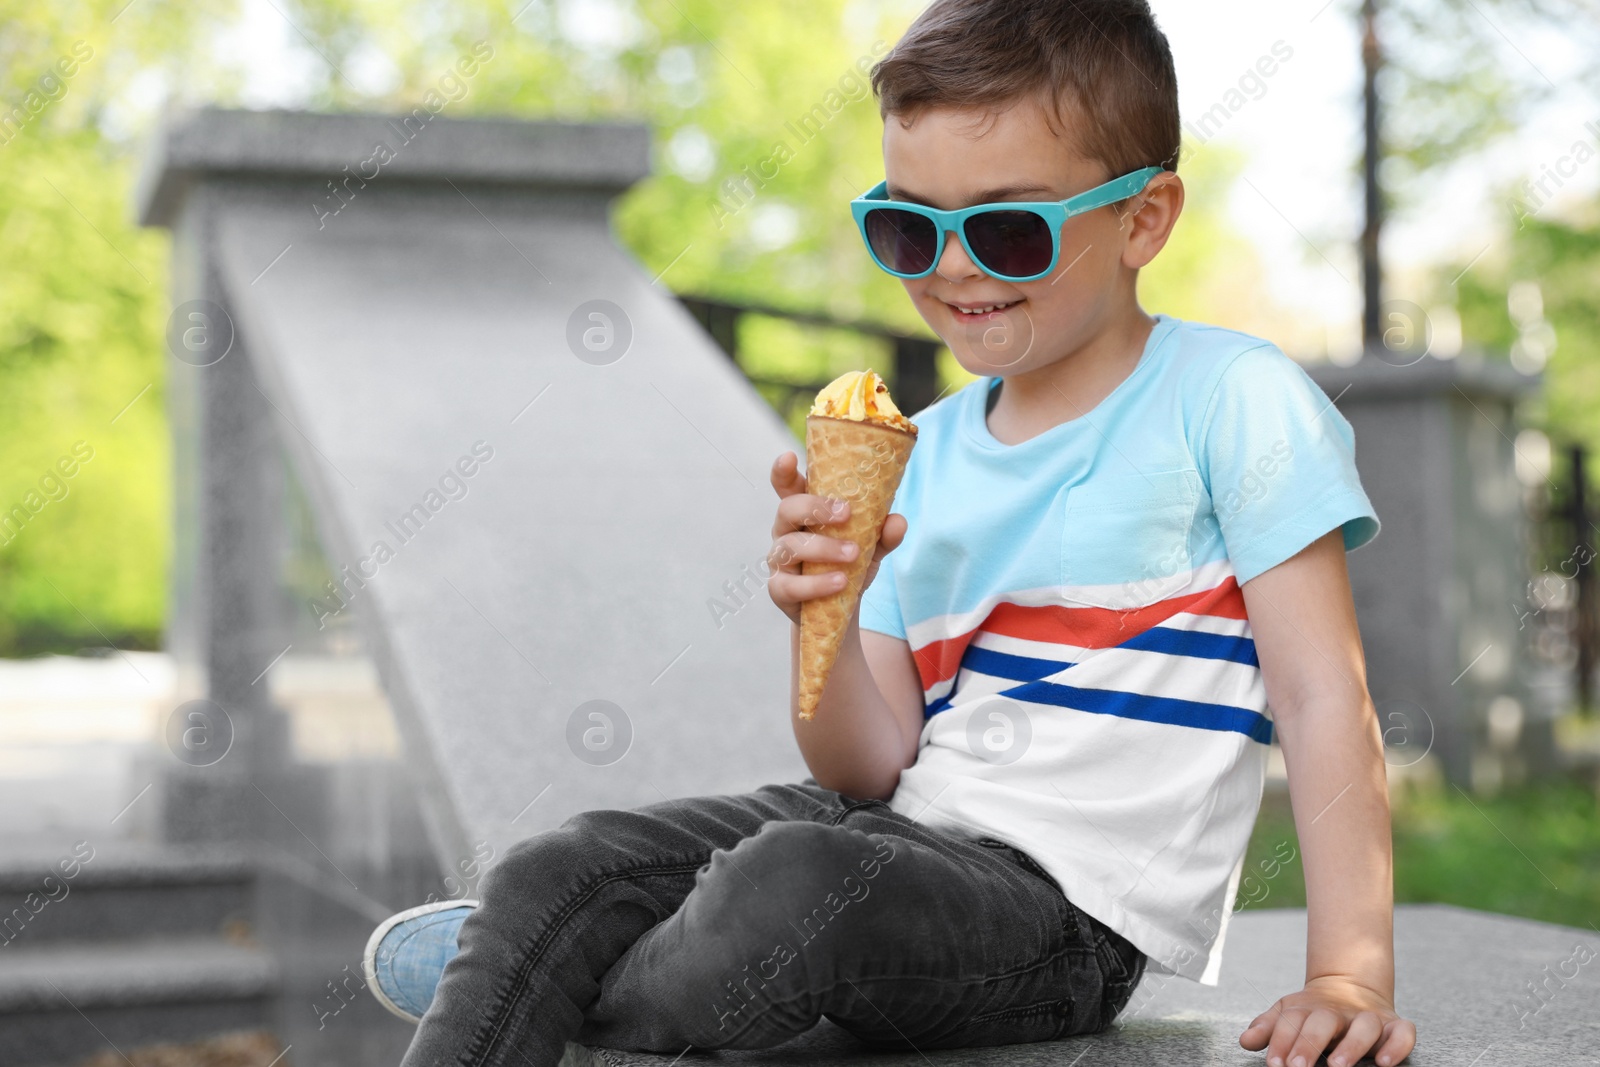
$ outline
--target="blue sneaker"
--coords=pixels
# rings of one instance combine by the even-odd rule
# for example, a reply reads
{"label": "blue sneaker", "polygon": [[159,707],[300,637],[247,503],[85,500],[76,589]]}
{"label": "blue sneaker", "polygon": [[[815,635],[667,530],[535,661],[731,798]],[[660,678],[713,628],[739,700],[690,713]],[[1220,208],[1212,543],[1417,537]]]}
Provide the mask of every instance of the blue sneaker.
{"label": "blue sneaker", "polygon": [[458,953],[457,932],[465,919],[478,904],[475,899],[429,903],[395,914],[378,926],[369,939],[363,955],[364,976],[373,995],[391,1012],[414,1023],[419,1022],[432,1000],[446,964]]}

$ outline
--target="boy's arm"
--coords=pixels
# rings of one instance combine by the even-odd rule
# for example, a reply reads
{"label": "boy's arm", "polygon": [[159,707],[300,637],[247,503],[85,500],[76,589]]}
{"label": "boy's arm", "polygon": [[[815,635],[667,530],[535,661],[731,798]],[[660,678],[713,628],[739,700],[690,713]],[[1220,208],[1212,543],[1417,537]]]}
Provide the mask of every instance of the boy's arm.
{"label": "boy's arm", "polygon": [[[804,560],[840,562],[852,548],[827,532],[826,526],[846,520],[849,504],[806,493],[807,479],[798,470],[798,456],[792,450],[777,457],[769,475],[779,501],[768,564],[774,569],[767,586],[773,601],[791,621],[790,717],[797,743],[818,784],[855,798],[889,800],[898,785],[900,772],[915,760],[923,721],[923,692],[908,642],[873,632],[864,651],[859,621],[862,600],[858,600],[812,720],[799,719],[800,627],[803,600],[834,594],[838,587],[825,583],[834,575],[802,575]],[[886,517],[863,581],[863,593],[874,586],[886,555],[901,544],[908,530],[906,516],[892,513]]]}
{"label": "boy's arm", "polygon": [[798,716],[800,626],[791,626],[791,721],[801,753],[818,784],[855,798],[888,800],[897,788],[900,771],[915,761],[923,721],[923,694],[908,642],[885,634],[859,630],[859,602],[812,720],[803,722]]}
{"label": "boy's arm", "polygon": [[1245,1049],[1267,1048],[1267,1067],[1309,1067],[1326,1048],[1330,1067],[1346,1067],[1370,1052],[1381,1067],[1397,1064],[1415,1046],[1415,1026],[1394,1011],[1393,898],[1390,814],[1381,734],[1369,692],[1340,529],[1336,528],[1285,562],[1248,581],[1242,589],[1268,699],[1284,755],[1305,873],[1308,919],[1306,983],[1304,990],[1284,997],[1252,1021],[1239,1040]]}

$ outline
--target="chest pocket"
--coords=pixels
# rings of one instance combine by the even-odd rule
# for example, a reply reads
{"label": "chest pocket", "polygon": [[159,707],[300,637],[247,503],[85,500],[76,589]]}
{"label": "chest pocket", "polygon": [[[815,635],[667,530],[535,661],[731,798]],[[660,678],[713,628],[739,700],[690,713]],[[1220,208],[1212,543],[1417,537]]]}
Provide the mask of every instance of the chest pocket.
{"label": "chest pocket", "polygon": [[1188,585],[1192,563],[1189,540],[1202,484],[1197,469],[1180,470],[1095,479],[1069,490],[1065,503],[1061,550],[1062,595],[1066,603],[1117,609],[1140,607],[1180,593]]}

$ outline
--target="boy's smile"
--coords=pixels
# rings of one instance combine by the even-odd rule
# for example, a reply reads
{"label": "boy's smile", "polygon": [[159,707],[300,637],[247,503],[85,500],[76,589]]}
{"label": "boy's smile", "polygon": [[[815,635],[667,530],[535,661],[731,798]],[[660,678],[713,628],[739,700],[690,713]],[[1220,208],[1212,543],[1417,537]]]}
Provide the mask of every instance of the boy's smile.
{"label": "boy's smile", "polygon": [[[962,367],[972,374],[1038,379],[1005,390],[1036,409],[1026,422],[1044,422],[1043,389],[1059,388],[1074,407],[1090,408],[1132,369],[1152,322],[1138,306],[1135,290],[1137,272],[1164,244],[1182,204],[1181,182],[1166,172],[1130,200],[1071,217],[1061,226],[1059,259],[1051,274],[1029,282],[1007,282],[986,274],[951,234],[932,274],[902,281],[921,315],[949,346]],[[888,197],[946,209],[1003,201],[1062,201],[1117,176],[1076,149],[1071,126],[1062,131],[1039,97],[1026,96],[998,110],[936,106],[919,110],[910,120],[887,114],[883,145]],[[1074,415],[1056,396],[1055,423]]]}

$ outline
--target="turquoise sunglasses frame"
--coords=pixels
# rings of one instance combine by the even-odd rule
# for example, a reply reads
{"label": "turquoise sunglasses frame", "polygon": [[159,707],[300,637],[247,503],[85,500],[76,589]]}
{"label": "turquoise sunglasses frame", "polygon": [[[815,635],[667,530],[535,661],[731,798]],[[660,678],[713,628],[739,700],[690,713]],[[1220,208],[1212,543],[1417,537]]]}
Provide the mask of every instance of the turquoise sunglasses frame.
{"label": "turquoise sunglasses frame", "polygon": [[[1164,172],[1164,168],[1151,166],[1120,177],[1064,200],[1056,202],[992,202],[954,210],[943,210],[908,201],[889,200],[884,180],[851,202],[852,214],[871,258],[880,269],[898,278],[911,279],[925,277],[936,269],[945,249],[946,231],[955,232],[967,256],[990,277],[1012,282],[1032,281],[1050,274],[1059,260],[1061,247],[1060,228],[1067,219],[1127,198],[1143,190],[1150,180]],[[1037,274],[1018,276],[1002,274],[992,270],[973,251],[964,232],[965,221],[972,216],[993,211],[1029,211],[1044,217],[1052,239],[1052,253],[1049,265]],[[890,207],[929,218],[936,227],[937,243],[929,268],[920,272],[906,273],[894,270],[882,262],[873,248],[866,229],[866,217],[873,209]]]}

